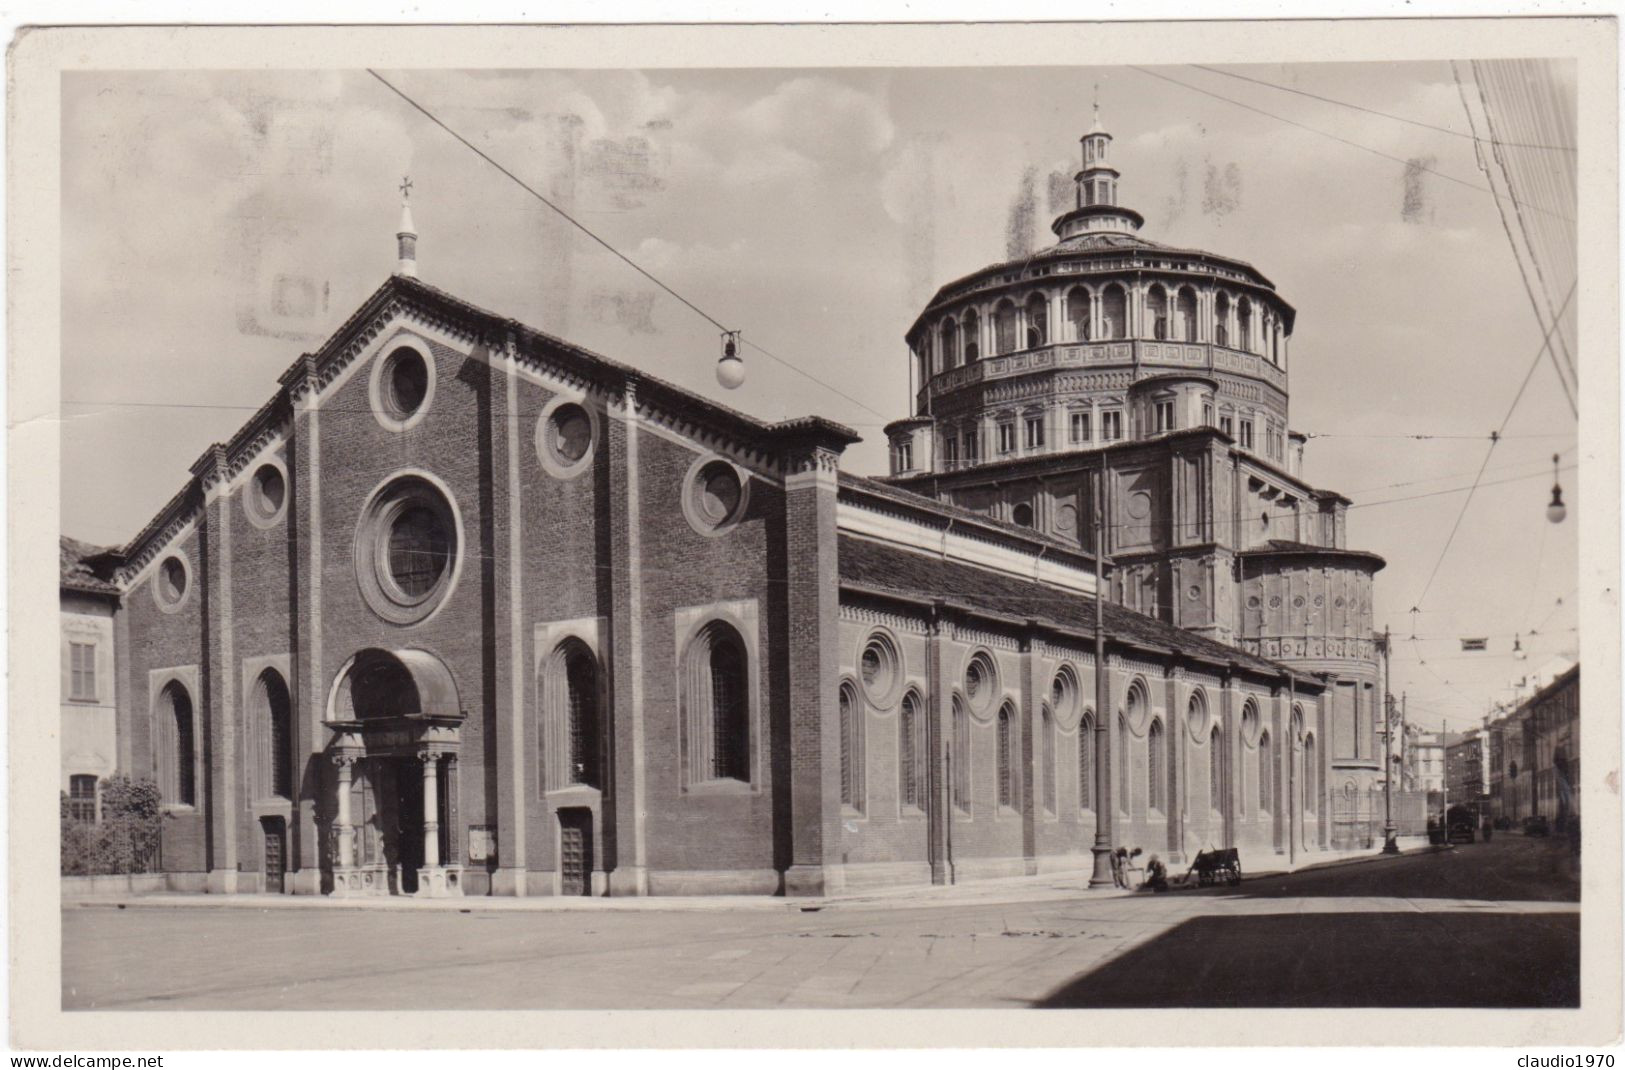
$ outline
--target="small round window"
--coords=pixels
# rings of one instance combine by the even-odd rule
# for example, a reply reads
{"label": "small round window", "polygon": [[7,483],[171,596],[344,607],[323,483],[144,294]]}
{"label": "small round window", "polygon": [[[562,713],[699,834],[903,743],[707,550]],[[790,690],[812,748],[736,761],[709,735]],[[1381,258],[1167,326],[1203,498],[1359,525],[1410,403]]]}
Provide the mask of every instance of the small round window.
{"label": "small round window", "polygon": [[455,582],[459,559],[459,525],[452,505],[438,486],[420,476],[405,476],[390,483],[373,497],[364,511],[357,534],[357,571],[361,589],[369,605],[388,621],[401,624],[416,623],[435,611]]}
{"label": "small round window", "polygon": [[394,351],[388,358],[384,378],[385,398],[394,417],[404,419],[416,413],[426,400],[428,389],[428,367],[422,356],[413,349],[403,347]]}
{"label": "small round window", "polygon": [[384,350],[385,355],[375,363],[370,382],[370,398],[377,420],[390,431],[404,431],[418,423],[432,406],[435,393],[435,371],[428,345],[415,337],[402,336]]}
{"label": "small round window", "polygon": [[166,611],[172,611],[180,607],[189,593],[191,577],[189,564],[184,556],[174,554],[165,558],[158,566],[153,582],[154,596],[160,607]]}
{"label": "small round window", "polygon": [[537,430],[537,443],[538,455],[544,467],[557,478],[568,478],[584,470],[590,457],[595,438],[595,423],[592,416],[584,406],[575,402],[559,402],[548,407],[539,420]]}
{"label": "small round window", "polygon": [[997,687],[995,667],[986,653],[978,653],[968,663],[965,674],[965,695],[972,710],[981,714],[990,708]]}
{"label": "small round window", "polygon": [[1024,503],[1016,505],[1012,513],[1013,522],[1019,526],[1032,528],[1034,520],[1033,508],[1029,505]]}
{"label": "small round window", "polygon": [[282,516],[287,500],[287,479],[283,469],[276,463],[265,463],[255,470],[248,487],[245,503],[250,519],[260,526],[267,526]]}
{"label": "small round window", "polygon": [[882,634],[875,634],[866,642],[860,657],[860,673],[865,693],[870,703],[878,709],[889,709],[896,700],[903,674],[897,649],[888,637]]}
{"label": "small round window", "polygon": [[721,533],[734,525],[744,515],[748,492],[748,485],[734,466],[725,460],[714,459],[696,465],[691,471],[683,503],[686,515],[696,530],[706,534]]}

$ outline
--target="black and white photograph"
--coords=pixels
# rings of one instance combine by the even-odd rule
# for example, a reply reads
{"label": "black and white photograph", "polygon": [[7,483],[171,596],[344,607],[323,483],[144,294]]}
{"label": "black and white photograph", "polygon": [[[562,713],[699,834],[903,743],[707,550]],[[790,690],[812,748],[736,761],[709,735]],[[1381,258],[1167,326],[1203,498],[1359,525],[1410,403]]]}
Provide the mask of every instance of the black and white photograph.
{"label": "black and white photograph", "polygon": [[[1617,25],[1581,18],[1393,26],[1265,23],[738,27],[43,29],[18,37],[10,57],[12,809],[13,995],[17,1047],[301,1047],[268,1022],[401,1014],[399,1041],[327,1032],[314,1048],[488,1046],[434,1034],[459,1012],[585,1012],[576,1043],[678,1045],[674,1034],[624,1033],[599,1012],[677,1012],[701,1046],[785,1011],[824,1011],[781,1043],[828,1045],[847,1011],[1000,1011],[977,1042],[964,1015],[867,1019],[868,1045],[1113,1044],[1259,1043],[1251,1012],[1295,1010],[1292,1044],[1420,1043],[1384,1032],[1383,1012],[1432,1010],[1457,1043],[1603,1044],[1619,1034]],[[50,619],[49,541],[59,552],[55,647],[16,625]],[[1210,1011],[1182,1034],[1131,1012]],[[19,979],[17,953],[54,956],[54,971]],[[490,1047],[563,1045],[538,1034]]]}

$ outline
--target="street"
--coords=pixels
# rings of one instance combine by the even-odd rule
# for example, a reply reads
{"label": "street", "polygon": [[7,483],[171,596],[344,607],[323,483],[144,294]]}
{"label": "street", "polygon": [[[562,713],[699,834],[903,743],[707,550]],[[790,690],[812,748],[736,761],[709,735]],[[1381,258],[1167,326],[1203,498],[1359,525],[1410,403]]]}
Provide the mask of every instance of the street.
{"label": "street", "polygon": [[497,911],[468,899],[459,911],[69,907],[63,913],[63,1009],[429,1009],[1086,1007],[1225,1006],[1564,1007],[1578,1004],[1579,932],[1578,882],[1565,842],[1503,833],[1492,842],[1245,881],[1241,886],[1128,897],[1034,897],[1030,902],[991,901],[967,886],[966,897],[923,907],[906,902],[843,903],[813,912],[778,910]]}

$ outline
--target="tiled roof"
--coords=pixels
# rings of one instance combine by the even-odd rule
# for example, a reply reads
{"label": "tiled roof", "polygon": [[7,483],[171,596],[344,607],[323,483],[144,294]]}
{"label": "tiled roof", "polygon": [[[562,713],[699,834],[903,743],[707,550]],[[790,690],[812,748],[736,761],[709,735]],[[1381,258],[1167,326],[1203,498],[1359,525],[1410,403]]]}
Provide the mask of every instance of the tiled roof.
{"label": "tiled roof", "polygon": [[66,536],[60,536],[60,585],[62,589],[98,594],[118,595],[118,588],[97,574],[86,560],[107,553],[106,549],[76,540]]}
{"label": "tiled roof", "polygon": [[1358,558],[1375,564],[1376,568],[1380,570],[1386,566],[1386,560],[1379,555],[1368,551],[1317,545],[1288,540],[1270,539],[1267,546],[1240,551],[1240,556],[1249,557],[1258,557],[1276,554],[1310,554],[1331,557]]}
{"label": "tiled roof", "polygon": [[[1033,619],[1078,634],[1094,635],[1095,599],[1024,580],[851,536],[841,536],[838,545],[839,573],[843,582],[913,598],[940,599],[1008,618]],[[1158,654],[1171,651],[1210,662],[1229,663],[1275,678],[1291,669],[1236,648],[1175,627],[1108,601],[1103,608],[1107,640],[1130,644]]]}

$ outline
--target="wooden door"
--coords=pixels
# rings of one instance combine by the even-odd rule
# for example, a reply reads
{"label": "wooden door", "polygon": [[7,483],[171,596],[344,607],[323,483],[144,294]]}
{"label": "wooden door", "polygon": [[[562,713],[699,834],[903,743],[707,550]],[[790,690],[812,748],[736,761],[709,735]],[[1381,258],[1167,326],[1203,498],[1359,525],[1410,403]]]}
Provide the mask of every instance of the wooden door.
{"label": "wooden door", "polygon": [[583,808],[567,808],[559,810],[561,894],[568,896],[581,896],[590,894],[590,877],[592,869],[591,811]]}
{"label": "wooden door", "polygon": [[283,821],[278,818],[266,818],[262,825],[264,836],[264,878],[266,893],[280,894],[284,893],[285,849],[285,829]]}

